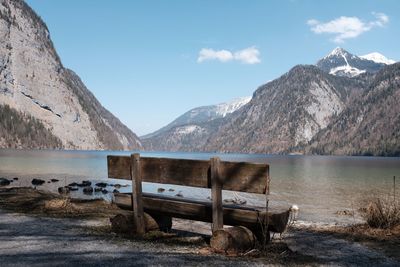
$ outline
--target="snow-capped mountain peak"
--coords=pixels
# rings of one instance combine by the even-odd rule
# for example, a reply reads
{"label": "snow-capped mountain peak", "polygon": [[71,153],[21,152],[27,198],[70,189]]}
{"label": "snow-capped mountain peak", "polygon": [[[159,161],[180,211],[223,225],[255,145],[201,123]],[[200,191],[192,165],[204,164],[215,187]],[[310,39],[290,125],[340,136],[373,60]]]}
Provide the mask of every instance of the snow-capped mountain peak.
{"label": "snow-capped mountain peak", "polygon": [[386,58],[385,56],[377,52],[372,52],[374,53],[365,54],[367,55],[360,56],[360,58],[372,61],[378,63],[382,63],[388,65],[390,65],[396,63],[396,61],[391,59]]}
{"label": "snow-capped mountain peak", "polygon": [[337,47],[329,53],[325,58],[336,56],[346,56],[347,53],[348,55],[348,52],[342,48],[341,47]]}
{"label": "snow-capped mountain peak", "polygon": [[333,75],[340,76],[354,77],[366,72],[373,73],[377,72],[386,65],[394,63],[395,62],[388,59],[382,55],[378,53],[372,53],[361,57],[352,54],[340,47],[336,47],[335,49],[326,56],[317,62],[316,66],[328,73]]}

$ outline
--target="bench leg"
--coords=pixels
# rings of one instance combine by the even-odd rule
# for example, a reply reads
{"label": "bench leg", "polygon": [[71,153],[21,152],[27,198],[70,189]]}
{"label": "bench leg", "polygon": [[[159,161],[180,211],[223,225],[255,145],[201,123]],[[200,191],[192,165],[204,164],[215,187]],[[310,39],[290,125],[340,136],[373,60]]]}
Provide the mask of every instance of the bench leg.
{"label": "bench leg", "polygon": [[211,183],[212,205],[212,232],[214,232],[218,230],[223,229],[223,217],[222,196],[222,185],[220,177],[220,169],[219,165],[221,160],[217,157],[213,157],[212,159],[211,157]]}
{"label": "bench leg", "polygon": [[141,173],[140,158],[140,154],[131,154],[131,168],[132,190],[132,205],[133,209],[135,230],[138,235],[142,235],[145,234],[144,214],[143,210],[142,193],[142,180]]}

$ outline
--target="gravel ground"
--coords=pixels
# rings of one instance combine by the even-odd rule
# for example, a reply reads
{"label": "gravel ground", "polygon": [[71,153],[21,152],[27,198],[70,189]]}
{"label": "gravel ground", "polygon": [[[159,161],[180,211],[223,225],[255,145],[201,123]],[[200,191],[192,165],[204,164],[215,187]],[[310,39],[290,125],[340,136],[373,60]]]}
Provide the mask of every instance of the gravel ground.
{"label": "gravel ground", "polygon": [[359,243],[352,242],[342,239],[336,238],[329,234],[312,232],[301,228],[291,230],[285,240],[291,250],[299,253],[305,255],[313,256],[328,265],[338,266],[400,266],[400,262],[389,258],[377,251],[370,249]]}
{"label": "gravel ground", "polygon": [[0,266],[106,266],[116,265],[121,266],[173,266],[206,266],[210,265],[225,266],[261,266],[262,264],[256,260],[248,259],[230,258],[217,255],[199,255],[193,254],[194,248],[187,245],[171,245],[158,242],[124,240],[110,235],[98,235],[88,232],[87,227],[99,226],[104,224],[104,220],[87,220],[47,218],[23,215],[0,210]]}
{"label": "gravel ground", "polygon": [[[0,266],[108,266],[112,265],[125,266],[211,266],[264,266],[262,259],[240,258],[233,258],[216,255],[199,255],[192,252],[200,249],[199,245],[181,245],[135,240],[127,240],[111,235],[94,234],[87,230],[106,224],[106,219],[87,220],[62,218],[63,219],[23,215],[6,211],[0,209]],[[334,238],[330,235],[312,233],[302,230],[292,230],[284,239],[292,250],[304,255],[309,255],[316,258],[315,265],[356,266],[399,266],[400,263],[390,259],[379,253],[356,243]]]}

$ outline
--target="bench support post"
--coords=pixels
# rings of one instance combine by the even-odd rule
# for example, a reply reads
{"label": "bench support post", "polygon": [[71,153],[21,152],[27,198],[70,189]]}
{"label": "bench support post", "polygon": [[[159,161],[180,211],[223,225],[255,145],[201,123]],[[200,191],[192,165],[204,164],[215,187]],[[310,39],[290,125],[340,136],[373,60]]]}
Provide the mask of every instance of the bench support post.
{"label": "bench support post", "polygon": [[220,174],[221,173],[220,168],[220,159],[217,157],[213,157],[211,160],[211,185],[212,207],[212,233],[218,230],[223,229],[223,217],[222,196],[222,184]]}
{"label": "bench support post", "polygon": [[131,155],[131,168],[132,190],[132,203],[134,218],[134,224],[136,228],[136,232],[139,236],[145,234],[144,214],[143,210],[142,193],[142,180],[141,171],[140,158],[140,154],[136,153]]}

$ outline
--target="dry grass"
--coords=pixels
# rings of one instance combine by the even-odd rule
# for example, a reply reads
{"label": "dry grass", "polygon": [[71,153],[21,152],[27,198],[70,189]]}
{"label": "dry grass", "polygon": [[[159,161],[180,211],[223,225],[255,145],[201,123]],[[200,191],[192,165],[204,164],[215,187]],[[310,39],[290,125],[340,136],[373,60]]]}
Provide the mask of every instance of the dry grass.
{"label": "dry grass", "polygon": [[374,199],[370,200],[366,206],[360,210],[362,216],[370,227],[374,228],[387,229],[395,227],[400,225],[400,201],[392,197],[375,197]]}

